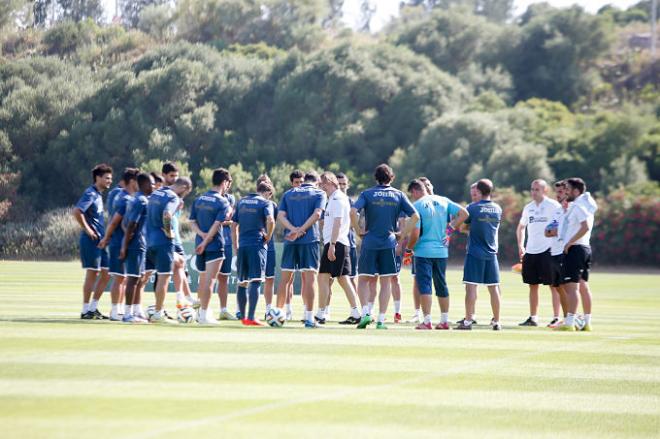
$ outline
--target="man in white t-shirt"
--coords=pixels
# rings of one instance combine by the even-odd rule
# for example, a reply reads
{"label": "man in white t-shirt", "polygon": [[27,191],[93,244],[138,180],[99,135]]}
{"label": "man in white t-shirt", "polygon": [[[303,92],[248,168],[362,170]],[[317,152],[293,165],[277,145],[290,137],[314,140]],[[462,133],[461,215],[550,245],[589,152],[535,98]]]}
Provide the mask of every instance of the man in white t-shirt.
{"label": "man in white t-shirt", "polygon": [[330,292],[330,278],[336,279],[344,291],[352,307],[351,316],[359,319],[360,313],[357,307],[357,298],[355,290],[350,280],[351,268],[349,233],[351,225],[350,213],[351,209],[350,201],[347,195],[340,190],[336,175],[331,172],[325,172],[321,175],[320,188],[326,192],[328,199],[323,216],[323,228],[322,232],[324,245],[321,257],[318,279],[319,293],[319,307],[316,317],[316,321],[321,324],[325,324],[325,313]]}
{"label": "man in white t-shirt", "polygon": [[588,287],[589,271],[591,264],[591,254],[590,239],[594,221],[594,215],[598,207],[595,201],[587,191],[585,182],[579,178],[570,178],[566,180],[567,186],[567,200],[572,202],[559,226],[559,237],[564,246],[564,261],[562,269],[562,284],[566,293],[569,308],[564,324],[557,329],[564,331],[575,331],[575,315],[579,306],[578,293],[580,287],[584,313],[584,325],[581,329],[585,331],[591,331],[591,294]]}
{"label": "man in white t-shirt", "polygon": [[[530,315],[520,326],[538,326],[539,284],[550,285],[552,264],[551,251],[552,239],[545,236],[545,229],[552,221],[552,216],[560,206],[558,202],[546,196],[548,188],[547,183],[540,178],[531,183],[531,192],[532,201],[525,206],[516,233],[520,258],[522,262],[522,278],[524,283],[529,285],[529,293]],[[525,244],[525,230],[527,234],[527,239]]]}
{"label": "man in white t-shirt", "polygon": [[559,237],[559,225],[561,224],[570,204],[567,199],[567,186],[565,180],[559,180],[554,185],[556,200],[560,203],[560,207],[554,212],[551,224],[546,226],[545,235],[552,239],[551,252],[552,260],[550,285],[553,293],[552,300],[554,315],[553,321],[547,326],[554,329],[562,323],[559,316],[560,308],[563,313],[562,317],[566,317],[568,307],[566,295],[562,285],[563,275],[562,271],[564,258],[564,246]]}

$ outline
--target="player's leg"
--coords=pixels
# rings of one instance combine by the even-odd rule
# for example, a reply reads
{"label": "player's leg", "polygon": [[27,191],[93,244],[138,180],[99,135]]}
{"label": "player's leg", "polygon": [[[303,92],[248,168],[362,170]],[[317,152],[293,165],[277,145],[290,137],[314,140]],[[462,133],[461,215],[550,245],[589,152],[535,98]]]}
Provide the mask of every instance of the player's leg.
{"label": "player's leg", "polygon": [[357,275],[357,262],[356,249],[352,246],[349,250],[349,261],[350,265],[349,274],[345,276],[343,275],[338,277],[337,281],[343,290],[351,309],[351,315],[346,319],[338,323],[343,325],[352,324],[358,324],[361,316],[358,306],[358,301],[355,278]]}
{"label": "player's leg", "polygon": [[433,282],[438,300],[441,314],[440,322],[435,327],[435,329],[444,330],[448,330],[450,329],[448,316],[450,303],[448,286],[446,280],[446,274],[447,258],[433,258]]}
{"label": "player's leg", "polygon": [[561,305],[561,296],[559,291],[557,287],[551,285],[549,286],[551,293],[551,297],[553,313],[553,317],[551,321],[547,326],[553,328],[558,324],[560,319]]}
{"label": "player's leg", "polygon": [[153,247],[148,250],[151,254],[151,257],[155,263],[156,274],[158,280],[155,291],[155,313],[150,317],[150,321],[156,323],[176,323],[176,321],[168,319],[164,311],[164,304],[170,280],[172,276],[172,269],[174,258],[174,253],[172,245],[164,245]]}
{"label": "player's leg", "polygon": [[415,329],[422,330],[430,330],[433,328],[431,315],[432,309],[432,263],[431,258],[415,257],[414,261],[415,267],[415,277],[419,290],[419,301],[423,316],[423,320],[417,325]]}
{"label": "player's leg", "polygon": [[265,315],[269,312],[272,306],[273,298],[275,291],[275,277],[276,255],[275,251],[267,251],[266,269],[265,274],[266,277],[264,287]]}
{"label": "player's leg", "polygon": [[465,286],[466,293],[465,298],[465,308],[466,312],[463,321],[459,321],[458,325],[455,329],[462,330],[471,330],[474,322],[475,309],[477,297],[477,286],[484,283],[485,265],[485,261],[477,258],[469,254],[465,256],[463,282]]}
{"label": "player's leg", "polygon": [[232,271],[231,267],[233,256],[233,249],[232,245],[224,245],[224,254],[225,258],[220,268],[220,270],[217,276],[217,282],[218,286],[217,291],[219,299],[220,305],[219,320],[236,320],[236,317],[229,312],[227,307],[229,284],[229,279]]}
{"label": "player's leg", "polygon": [[92,295],[95,286],[101,270],[89,269],[85,269],[85,276],[82,289],[83,291],[83,307],[81,313],[81,319],[89,320],[94,318],[94,313],[90,311],[90,302]]}
{"label": "player's leg", "polygon": [[499,264],[497,258],[485,261],[483,282],[488,288],[490,295],[490,299],[493,316],[491,320],[491,325],[494,330],[501,330],[500,319],[501,294],[500,287],[500,283]]}
{"label": "player's leg", "polygon": [[526,253],[522,259],[522,279],[524,284],[528,285],[529,289],[529,315],[526,320],[519,324],[519,326],[538,326],[539,289],[539,286],[541,282],[539,276],[539,265],[541,262],[541,255],[532,254]]}
{"label": "player's leg", "polygon": [[330,284],[332,280],[330,272],[323,272],[324,269],[322,264],[321,271],[318,275],[318,308],[317,313],[315,316],[315,320],[320,324],[325,324],[325,311],[327,306],[330,293]]}
{"label": "player's leg", "polygon": [[387,249],[383,250],[378,250],[377,261],[377,267],[380,279],[379,306],[379,312],[377,324],[377,329],[386,329],[385,323],[385,316],[391,294],[392,282],[391,278],[398,275],[396,259],[395,249]]}
{"label": "player's leg", "polygon": [[556,329],[564,331],[575,331],[575,318],[579,304],[579,284],[582,277],[582,273],[585,268],[586,256],[585,247],[577,245],[573,245],[569,249],[564,259],[562,274],[562,285],[566,293],[568,306],[568,312],[564,321],[565,324]]}
{"label": "player's leg", "polygon": [[[391,277],[391,287],[392,297],[394,304],[394,323],[400,323],[402,319],[401,312],[401,293],[400,276],[398,272],[397,274]],[[398,264],[399,268],[400,273],[400,264]]]}
{"label": "player's leg", "polygon": [[209,308],[212,290],[212,285],[216,278],[220,268],[224,260],[224,252],[222,251],[208,251],[204,252],[205,268],[205,276],[200,281],[198,293],[200,304],[199,322],[206,324],[218,324]]}
{"label": "player's leg", "polygon": [[592,295],[589,287],[589,283],[585,280],[581,278],[578,288],[583,310],[584,318],[584,325],[581,329],[585,331],[592,331],[591,323],[592,303]]}

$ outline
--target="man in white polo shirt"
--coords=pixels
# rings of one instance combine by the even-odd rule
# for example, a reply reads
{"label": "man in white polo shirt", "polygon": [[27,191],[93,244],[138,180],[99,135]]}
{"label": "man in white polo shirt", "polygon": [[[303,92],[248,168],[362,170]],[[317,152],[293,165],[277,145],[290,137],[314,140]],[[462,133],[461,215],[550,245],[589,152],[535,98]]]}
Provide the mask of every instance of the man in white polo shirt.
{"label": "man in white polo shirt", "polygon": [[567,186],[567,200],[572,203],[565,215],[563,222],[559,225],[559,236],[564,246],[564,260],[562,272],[563,276],[562,282],[568,301],[568,311],[564,324],[557,329],[564,331],[575,331],[575,315],[579,306],[578,293],[580,287],[584,314],[584,326],[579,329],[586,331],[591,331],[591,294],[588,287],[589,271],[591,264],[591,254],[590,239],[594,221],[594,215],[598,207],[595,201],[586,190],[586,183],[580,178],[570,178],[566,180]]}
{"label": "man in white polo shirt", "polygon": [[563,323],[560,319],[560,312],[562,312],[562,317],[566,317],[568,307],[566,295],[562,285],[563,276],[564,246],[558,235],[560,225],[571,203],[567,199],[567,188],[565,180],[561,180],[554,183],[554,188],[556,199],[561,206],[553,213],[552,222],[545,228],[545,236],[552,238],[551,253],[552,258],[551,279],[550,285],[553,294],[552,301],[554,316],[548,327],[555,329]]}
{"label": "man in white polo shirt", "polygon": [[[552,239],[545,236],[545,228],[550,224],[557,209],[561,207],[558,202],[549,198],[545,195],[547,191],[547,183],[541,179],[532,181],[530,194],[533,200],[525,206],[516,233],[520,257],[522,262],[522,274],[523,282],[529,285],[529,293],[530,315],[520,326],[538,326],[539,284],[550,285],[552,262],[551,253]],[[527,233],[527,240],[525,245],[525,229]]]}
{"label": "man in white polo shirt", "polygon": [[330,278],[336,279],[344,291],[351,306],[351,317],[359,321],[360,313],[357,307],[357,299],[355,288],[350,280],[351,268],[349,233],[351,226],[351,220],[350,216],[351,206],[348,196],[340,190],[337,178],[333,172],[324,172],[320,178],[320,188],[326,192],[328,199],[323,218],[323,228],[322,232],[324,245],[321,257],[318,279],[319,293],[319,307],[316,317],[317,323],[325,324],[325,314],[330,292]]}

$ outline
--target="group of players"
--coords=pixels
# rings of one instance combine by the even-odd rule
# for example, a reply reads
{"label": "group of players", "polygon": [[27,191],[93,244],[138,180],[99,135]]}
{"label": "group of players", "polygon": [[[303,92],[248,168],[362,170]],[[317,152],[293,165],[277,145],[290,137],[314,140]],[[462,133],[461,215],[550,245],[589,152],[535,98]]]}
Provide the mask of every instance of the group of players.
{"label": "group of players", "polygon": [[[503,209],[491,200],[493,185],[489,179],[481,179],[470,187],[472,203],[465,207],[435,193],[431,182],[423,176],[408,183],[408,196],[392,186],[395,176],[389,165],[381,164],[374,170],[375,186],[360,193],[354,202],[347,195],[349,180],[344,174],[293,171],[290,176],[291,188],[284,193],[278,206],[272,199],[274,186],[267,174],[258,177],[254,191],[237,201],[229,192],[233,180],[227,168],[214,169],[210,189],[192,202],[189,219],[195,237],[195,266],[199,274],[197,298],[192,296],[187,279],[186,259],[178,227],[184,199],[192,190],[191,179],[181,176],[175,163],[164,163],[161,174],[141,172],[133,168],[125,169],[119,184],[107,194],[109,224],[105,228],[103,194],[112,184],[112,168],[102,163],[92,169],[92,181],[72,212],[81,228],[80,253],[84,270],[82,319],[107,319],[135,323],[177,323],[163,308],[171,279],[177,292],[177,305],[198,307],[198,323],[206,325],[219,324],[209,307],[213,291],[217,289],[220,302],[219,320],[240,320],[246,326],[264,326],[255,313],[263,289],[267,316],[285,314],[281,319],[292,320],[291,302],[295,272],[300,272],[305,328],[316,328],[328,320],[332,284],[336,281],[344,291],[352,312],[341,324],[355,325],[362,330],[375,321],[377,329],[387,329],[385,322],[390,296],[394,298],[394,323],[402,322],[399,276],[403,259],[412,259],[414,277],[413,290],[416,330],[449,330],[449,293],[445,276],[450,235],[460,231],[469,233],[463,279],[466,288],[465,317],[456,323],[455,330],[473,329],[478,285],[487,285],[493,314],[490,327],[501,331],[498,250],[498,232]],[[591,295],[587,285],[591,255],[589,241],[596,205],[581,179],[573,178],[555,183],[556,202],[547,197],[547,183],[539,179],[531,183],[532,201],[525,207],[517,232],[524,282],[530,285],[530,317],[520,325],[538,326],[538,293],[540,283],[552,286],[554,318],[549,327],[574,332],[580,292],[585,316],[578,328],[591,331]],[[276,259],[274,241],[276,223],[283,228],[281,275],[274,307]],[[154,311],[146,314],[141,305],[144,286],[156,272]],[[228,281],[233,270],[238,274],[237,313],[227,310]],[[108,318],[99,312],[98,302],[111,277],[111,312]],[[440,309],[440,320],[434,327],[431,315],[434,288]],[[312,312],[318,295],[317,313]],[[564,320],[559,322],[561,306]]]}

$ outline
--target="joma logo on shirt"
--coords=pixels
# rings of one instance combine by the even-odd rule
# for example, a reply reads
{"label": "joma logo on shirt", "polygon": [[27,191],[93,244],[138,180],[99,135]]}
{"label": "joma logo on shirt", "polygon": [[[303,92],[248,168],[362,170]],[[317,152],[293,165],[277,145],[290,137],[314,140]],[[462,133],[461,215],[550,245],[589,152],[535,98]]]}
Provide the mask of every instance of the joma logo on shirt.
{"label": "joma logo on shirt", "polygon": [[396,198],[397,196],[397,194],[393,192],[387,191],[376,191],[373,193],[374,197],[387,197]]}
{"label": "joma logo on shirt", "polygon": [[481,207],[480,209],[480,213],[498,213],[498,212],[497,208],[493,207]]}

